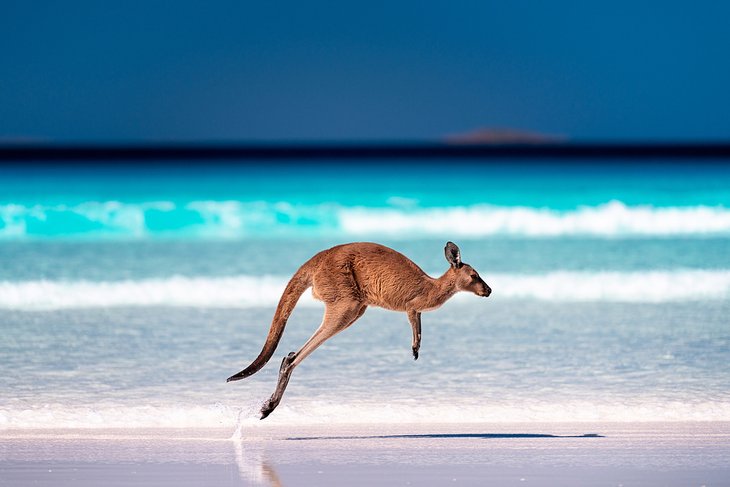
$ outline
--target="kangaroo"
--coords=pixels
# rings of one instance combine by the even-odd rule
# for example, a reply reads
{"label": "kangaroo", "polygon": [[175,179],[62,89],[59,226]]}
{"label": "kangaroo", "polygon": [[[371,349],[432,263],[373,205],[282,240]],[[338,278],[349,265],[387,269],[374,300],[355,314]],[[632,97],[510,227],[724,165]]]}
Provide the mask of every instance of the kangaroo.
{"label": "kangaroo", "polygon": [[406,312],[412,329],[412,351],[414,360],[418,360],[421,341],[421,313],[437,309],[458,291],[467,291],[487,298],[491,293],[491,289],[471,266],[462,262],[459,247],[450,241],[443,250],[450,267],[440,278],[432,278],[403,254],[380,244],[359,242],[339,245],[318,253],[300,267],[289,281],[277,306],[267,338],[260,354],[248,367],[227,379],[227,382],[243,379],[259,371],[271,358],[277,347],[288,319],[301,295],[311,286],[313,297],[325,303],[325,312],[320,326],[298,352],[291,352],[281,362],[276,390],[261,409],[261,419],[265,418],[279,405],[294,368],[325,341],[350,326],[363,315],[368,306],[376,306],[390,310]]}

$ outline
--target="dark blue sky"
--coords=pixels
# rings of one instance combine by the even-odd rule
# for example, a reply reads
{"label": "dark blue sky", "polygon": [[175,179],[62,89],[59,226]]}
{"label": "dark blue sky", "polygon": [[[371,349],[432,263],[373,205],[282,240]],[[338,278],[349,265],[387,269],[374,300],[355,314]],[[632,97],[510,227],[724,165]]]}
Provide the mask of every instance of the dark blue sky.
{"label": "dark blue sky", "polygon": [[483,127],[497,127],[561,135],[580,140],[669,140],[730,139],[730,2],[536,2],[532,1],[418,2],[177,2],[4,2],[0,17],[0,142],[25,139],[51,141],[221,140],[250,141],[417,140],[438,138]]}

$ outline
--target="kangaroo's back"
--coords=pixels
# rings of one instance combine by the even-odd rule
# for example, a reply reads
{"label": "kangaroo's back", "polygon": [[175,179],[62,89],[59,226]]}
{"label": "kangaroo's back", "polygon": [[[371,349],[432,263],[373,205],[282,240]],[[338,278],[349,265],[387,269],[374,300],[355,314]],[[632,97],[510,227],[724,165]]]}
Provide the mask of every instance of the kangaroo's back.
{"label": "kangaroo's back", "polygon": [[367,304],[395,310],[403,310],[406,303],[423,293],[432,280],[423,270],[407,257],[392,249],[379,244],[367,242],[356,242],[337,246],[322,252],[316,256],[319,264],[313,276],[313,295],[324,302],[333,302],[345,297],[354,298]]}

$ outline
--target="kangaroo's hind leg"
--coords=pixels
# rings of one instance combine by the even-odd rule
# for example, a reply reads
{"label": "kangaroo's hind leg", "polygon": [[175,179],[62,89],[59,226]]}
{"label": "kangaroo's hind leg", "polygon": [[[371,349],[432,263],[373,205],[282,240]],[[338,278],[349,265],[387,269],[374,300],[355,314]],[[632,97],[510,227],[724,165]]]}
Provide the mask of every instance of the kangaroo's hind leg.
{"label": "kangaroo's hind leg", "polygon": [[261,419],[265,418],[277,407],[281,400],[292,372],[296,366],[300,363],[319,346],[328,339],[348,327],[363,314],[367,306],[357,301],[352,301],[345,303],[338,302],[326,304],[324,316],[320,326],[298,352],[291,352],[283,360],[280,368],[277,386],[275,391],[270,398],[263,406],[261,410]]}

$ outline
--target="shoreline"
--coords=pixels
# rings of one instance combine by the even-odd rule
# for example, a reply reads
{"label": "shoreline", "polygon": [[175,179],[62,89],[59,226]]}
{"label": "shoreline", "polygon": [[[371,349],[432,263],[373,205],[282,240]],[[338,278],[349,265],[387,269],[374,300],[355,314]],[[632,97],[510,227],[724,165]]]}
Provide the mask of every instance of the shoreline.
{"label": "shoreline", "polygon": [[0,432],[0,475],[5,485],[95,485],[112,481],[111,485],[149,485],[163,481],[175,485],[338,485],[346,479],[349,485],[484,485],[486,481],[502,485],[619,485],[728,485],[730,474],[730,422],[557,423],[407,424],[295,425],[269,425],[247,421],[242,424],[243,437],[237,438],[229,428],[185,429],[4,430]]}
{"label": "shoreline", "polygon": [[317,435],[332,436],[337,439],[361,439],[406,436],[423,437],[427,436],[464,435],[542,435],[546,437],[608,437],[603,431],[613,434],[622,434],[629,432],[649,434],[652,430],[672,438],[679,434],[690,435],[697,433],[727,436],[730,440],[730,420],[647,420],[634,421],[608,420],[542,421],[538,420],[516,421],[413,422],[409,423],[383,422],[301,422],[297,423],[263,420],[253,416],[242,419],[237,426],[204,427],[176,426],[148,427],[80,427],[0,428],[0,441],[11,439],[160,439],[168,440],[248,441],[305,439],[305,435]]}

